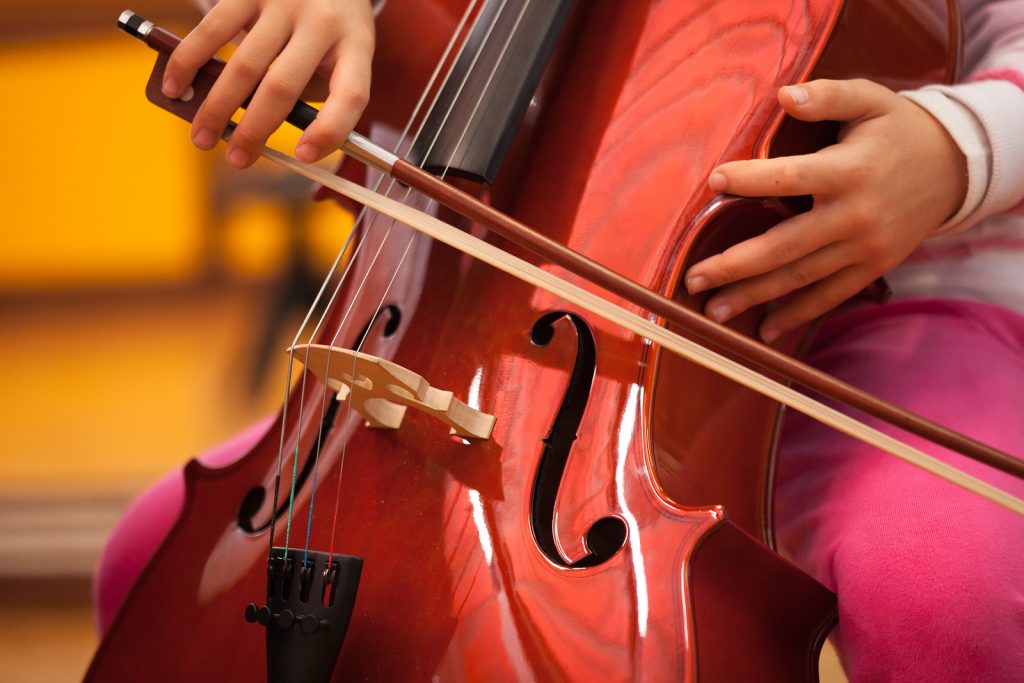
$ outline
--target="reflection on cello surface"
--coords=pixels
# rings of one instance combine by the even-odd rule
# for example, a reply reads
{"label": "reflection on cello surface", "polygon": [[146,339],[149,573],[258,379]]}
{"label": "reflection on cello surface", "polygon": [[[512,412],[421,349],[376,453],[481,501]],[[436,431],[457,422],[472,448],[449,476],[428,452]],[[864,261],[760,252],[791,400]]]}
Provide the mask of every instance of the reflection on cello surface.
{"label": "reflection on cello surface", "polygon": [[[915,2],[588,2],[387,0],[377,18],[376,96],[348,142],[340,179],[269,149],[264,155],[365,206],[289,352],[302,373],[288,378],[285,404],[273,425],[219,467],[194,461],[185,467],[184,508],[110,623],[86,679],[369,680],[817,680],[817,656],[838,615],[832,592],[775,552],[772,497],[784,404],[1021,513],[1022,501],[791,389],[799,383],[1018,476],[1023,469],[1015,458],[851,389],[751,341],[767,308],[754,307],[723,328],[695,314],[708,297],[688,294],[682,281],[688,268],[809,208],[800,198],[748,199],[714,192],[707,178],[722,161],[811,153],[836,141],[837,127],[787,119],[775,98],[779,85],[821,78],[867,77],[896,89],[953,79],[960,26],[948,7],[927,12]],[[194,121],[232,65],[211,61],[179,98],[163,92],[178,38],[127,11],[120,27],[160,52],[147,97],[178,116]],[[310,131],[331,112],[329,100],[320,114],[300,101],[286,119]],[[796,356],[808,343],[798,331],[779,340],[778,350]],[[363,163],[372,194],[345,181]],[[390,83],[405,83],[418,76],[419,101]],[[240,122],[224,132],[234,146],[246,130]]]}

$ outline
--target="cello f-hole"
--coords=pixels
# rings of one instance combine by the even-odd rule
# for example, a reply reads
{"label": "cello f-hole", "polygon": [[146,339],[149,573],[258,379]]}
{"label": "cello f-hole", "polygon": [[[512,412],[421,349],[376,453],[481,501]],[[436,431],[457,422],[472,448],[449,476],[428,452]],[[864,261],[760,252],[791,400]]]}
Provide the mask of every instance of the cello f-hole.
{"label": "cello f-hole", "polygon": [[[237,525],[240,530],[249,534],[258,535],[269,529],[271,520],[269,516],[263,522],[258,524],[254,521],[254,517],[261,508],[266,497],[266,490],[264,486],[256,486],[248,491],[239,507],[237,519]],[[333,400],[333,394],[328,400],[328,407],[322,419],[322,428],[319,432],[320,436],[310,449],[296,478],[295,486],[297,492],[311,475],[314,468],[315,456],[330,432],[338,412],[339,401]],[[278,518],[287,513],[289,502],[286,496],[273,515]]]}
{"label": "cello f-hole", "polygon": [[[243,498],[237,513],[237,526],[244,533],[258,535],[269,529],[271,520],[269,515],[265,521],[257,523],[255,517],[262,508],[267,496],[267,489],[263,485],[251,488]],[[333,394],[328,400],[328,407],[323,417],[318,439],[310,448],[297,476],[295,484],[296,491],[300,490],[312,474],[317,453],[327,438],[336,419],[340,403],[333,399]],[[393,303],[379,309],[363,327],[352,344],[352,348],[360,348],[379,321],[385,321],[379,335],[383,339],[391,339],[398,331],[402,318],[401,310]],[[288,501],[286,497],[274,513],[274,517],[279,518],[288,511]]]}
{"label": "cello f-hole", "polygon": [[596,347],[593,334],[583,317],[564,311],[555,311],[544,315],[535,322],[530,334],[531,343],[536,346],[546,346],[554,338],[556,322],[567,320],[576,332],[577,350],[570,378],[557,413],[548,434],[543,441],[543,449],[533,487],[531,510],[531,525],[534,538],[540,551],[554,563],[567,568],[575,568],[599,565],[612,557],[624,545],[626,538],[626,525],[620,518],[611,516],[596,520],[584,536],[588,554],[574,561],[567,561],[559,552],[554,534],[554,510],[558,492],[572,446],[575,441],[589,397],[596,369]]}

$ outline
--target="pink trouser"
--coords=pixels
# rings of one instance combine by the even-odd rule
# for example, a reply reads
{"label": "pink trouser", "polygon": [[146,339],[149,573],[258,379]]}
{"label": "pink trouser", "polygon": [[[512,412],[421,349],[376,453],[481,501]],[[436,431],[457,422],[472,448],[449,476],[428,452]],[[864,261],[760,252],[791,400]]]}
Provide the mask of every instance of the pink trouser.
{"label": "pink trouser", "polygon": [[[840,625],[834,636],[851,681],[1024,681],[1024,518],[796,414],[787,421],[780,456],[776,521],[781,550],[839,595]],[[889,400],[1015,454],[1024,452],[1024,423],[1019,412],[1024,391],[1024,317],[989,305],[963,302],[907,301],[834,315],[821,333],[809,361],[827,372]],[[110,538],[96,578],[96,611],[100,629],[105,631],[135,579],[177,517],[183,493],[181,473],[176,471],[154,486],[135,503]],[[909,436],[908,442],[1022,498],[1024,483]],[[226,464],[245,453],[269,424],[264,422],[200,458],[209,465]]]}
{"label": "pink trouser", "polygon": [[[798,415],[790,415],[785,429],[778,472],[776,523],[780,549],[838,595],[840,616],[834,640],[851,681],[1024,681],[1024,518],[903,462]],[[1024,451],[1024,316],[980,303],[917,300],[859,309],[830,317],[808,360],[811,364],[851,384],[1017,456]],[[911,436],[899,434],[908,443],[1019,497],[1024,497],[1024,482]],[[895,435],[896,431],[869,419],[869,423]]]}
{"label": "pink trouser", "polygon": [[[184,498],[184,476],[182,470],[174,470],[166,475],[139,496],[126,511],[109,538],[97,568],[93,586],[95,619],[101,634],[106,632],[134,583],[177,519],[182,509]],[[272,416],[260,421],[197,458],[204,464],[211,467],[223,466],[235,461],[251,449],[273,422]]]}

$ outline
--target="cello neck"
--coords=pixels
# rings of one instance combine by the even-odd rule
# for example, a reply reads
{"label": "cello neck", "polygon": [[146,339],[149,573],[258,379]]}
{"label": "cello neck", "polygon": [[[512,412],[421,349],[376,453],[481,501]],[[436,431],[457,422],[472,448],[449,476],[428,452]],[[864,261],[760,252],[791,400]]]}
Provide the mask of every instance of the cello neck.
{"label": "cello neck", "polygon": [[488,0],[482,7],[450,72],[425,118],[421,131],[414,141],[410,159],[416,165],[437,173],[443,173],[479,182],[493,183],[528,108],[573,6],[573,0],[506,0],[502,2]]}

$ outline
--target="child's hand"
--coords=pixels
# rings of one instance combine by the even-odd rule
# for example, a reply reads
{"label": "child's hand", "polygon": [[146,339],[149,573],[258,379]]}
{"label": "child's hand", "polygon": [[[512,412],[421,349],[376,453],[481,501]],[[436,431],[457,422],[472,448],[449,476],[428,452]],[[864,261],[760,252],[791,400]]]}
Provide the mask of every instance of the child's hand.
{"label": "child's hand", "polygon": [[295,154],[306,163],[318,160],[336,149],[355,125],[368,100],[374,39],[374,26],[370,0],[221,0],[180,44],[169,59],[163,83],[163,94],[178,98],[191,83],[198,69],[220,48],[245,30],[249,30],[193,120],[191,135],[194,144],[205,150],[214,147],[235,111],[250,94],[256,93],[229,141],[228,162],[241,169],[254,163],[268,137],[283,121],[315,73],[329,78],[329,95],[317,118],[301,136]]}
{"label": "child's hand", "polygon": [[779,102],[792,117],[807,121],[833,120],[846,122],[839,143],[809,155],[726,163],[714,170],[708,181],[713,190],[747,196],[781,196],[814,195],[813,210],[782,222],[761,235],[734,246],[691,267],[686,274],[686,285],[691,294],[722,286],[707,302],[707,315],[722,322],[755,305],[804,289],[763,321],[759,335],[768,342],[840,304],[896,265],[960,207],[966,192],[966,159],[940,123],[918,106],[882,86],[863,80],[836,81],[820,80],[780,89]]}

